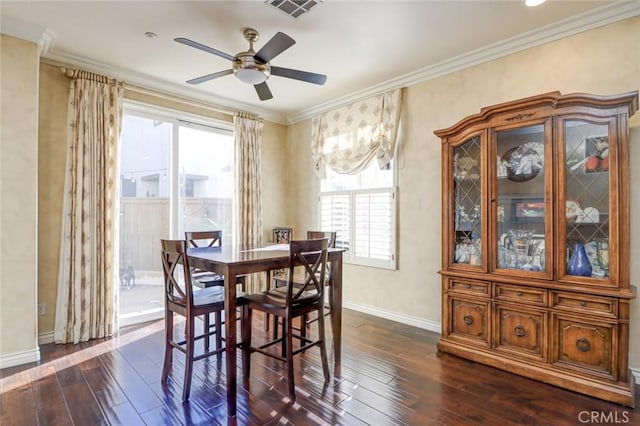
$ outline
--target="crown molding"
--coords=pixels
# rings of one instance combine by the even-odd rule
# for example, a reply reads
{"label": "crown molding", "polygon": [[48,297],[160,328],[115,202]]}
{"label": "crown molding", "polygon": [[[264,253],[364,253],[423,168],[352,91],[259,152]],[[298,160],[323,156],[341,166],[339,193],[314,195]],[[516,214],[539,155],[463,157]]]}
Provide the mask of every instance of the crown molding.
{"label": "crown molding", "polygon": [[523,33],[496,43],[457,56],[429,67],[423,68],[339,98],[286,116],[286,124],[293,124],[302,120],[309,119],[318,114],[373,96],[398,88],[416,84],[455,72],[518,52],[613,23],[640,15],[640,1],[619,1],[543,27],[539,29]]}
{"label": "crown molding", "polygon": [[46,29],[1,15],[2,33],[37,43],[42,57],[62,64],[74,66],[122,80],[131,85],[165,95],[200,101],[222,112],[233,114],[236,110],[258,115],[269,121],[287,125],[308,119],[320,113],[346,105],[368,97],[398,88],[413,85],[547,43],[640,15],[640,0],[622,0],[520,35],[462,54],[440,63],[411,72],[339,98],[287,115],[211,94],[143,74],[125,70],[77,56],[56,52],[53,48],[55,41],[55,34]]}
{"label": "crown molding", "polygon": [[219,111],[232,114],[236,111],[247,112],[258,115],[267,120],[286,125],[286,119],[284,115],[227,98],[213,95],[194,89],[189,88],[144,74],[118,68],[99,62],[73,55],[53,51],[46,55],[46,59],[62,64],[69,65],[105,75],[122,81],[139,89],[145,89],[163,95],[167,95],[199,101],[213,106]]}
{"label": "crown molding", "polygon": [[38,45],[39,56],[45,56],[52,48],[55,42],[56,36],[53,32],[45,28],[29,23],[24,22],[14,18],[2,15],[0,18],[0,32],[4,34],[34,43]]}

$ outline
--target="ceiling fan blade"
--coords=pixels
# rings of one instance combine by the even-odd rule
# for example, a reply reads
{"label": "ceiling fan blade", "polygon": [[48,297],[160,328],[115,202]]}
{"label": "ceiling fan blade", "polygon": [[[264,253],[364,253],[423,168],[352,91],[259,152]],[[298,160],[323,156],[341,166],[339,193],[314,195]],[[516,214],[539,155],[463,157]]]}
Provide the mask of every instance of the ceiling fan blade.
{"label": "ceiling fan blade", "polygon": [[272,99],[274,97],[273,96],[266,82],[265,82],[258,84],[254,85],[256,91],[261,101]]}
{"label": "ceiling fan blade", "polygon": [[326,75],[318,74],[309,72],[286,68],[271,66],[271,75],[274,75],[294,79],[303,81],[319,85],[323,85],[326,81],[327,77]]}
{"label": "ceiling fan blade", "polygon": [[192,84],[199,84],[219,77],[231,74],[233,73],[233,69],[228,69],[230,70],[225,70],[195,78],[187,81],[187,83]]}
{"label": "ceiling fan blade", "polygon": [[295,44],[295,40],[290,37],[282,32],[278,32],[254,55],[254,59],[255,58],[264,63],[267,63],[287,49]]}
{"label": "ceiling fan blade", "polygon": [[235,60],[235,57],[210,47],[186,38],[175,38],[174,41],[189,46],[193,47],[206,52],[211,53],[220,57],[233,61]]}

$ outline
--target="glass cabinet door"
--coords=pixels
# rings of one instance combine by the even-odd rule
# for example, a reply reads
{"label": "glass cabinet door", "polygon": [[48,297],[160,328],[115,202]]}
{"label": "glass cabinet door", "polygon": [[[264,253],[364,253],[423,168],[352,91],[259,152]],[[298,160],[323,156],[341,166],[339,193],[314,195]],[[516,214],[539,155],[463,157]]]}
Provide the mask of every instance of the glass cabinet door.
{"label": "glass cabinet door", "polygon": [[483,208],[482,203],[481,138],[479,135],[469,139],[453,148],[453,193],[454,199],[453,211],[454,215],[453,222],[454,229],[453,238],[453,264],[469,265],[477,267],[483,265],[482,235],[483,231],[482,214]]}
{"label": "glass cabinet door", "polygon": [[564,215],[560,214],[559,253],[560,275],[570,279],[582,279],[586,278],[598,280],[602,283],[608,282],[610,275],[610,258],[609,253],[611,224],[609,219],[610,191],[611,186],[609,169],[611,154],[609,143],[609,121],[600,124],[581,120],[562,120],[564,160],[563,182],[560,186],[561,195],[560,200],[564,205]]}
{"label": "glass cabinet door", "polygon": [[551,254],[547,252],[551,242],[550,237],[552,212],[550,206],[550,196],[546,194],[551,182],[550,169],[545,162],[545,141],[548,137],[545,123],[498,131],[495,135],[496,150],[495,169],[496,190],[494,220],[495,224],[496,270],[511,274],[515,271],[526,271],[518,274],[550,275],[553,267]]}

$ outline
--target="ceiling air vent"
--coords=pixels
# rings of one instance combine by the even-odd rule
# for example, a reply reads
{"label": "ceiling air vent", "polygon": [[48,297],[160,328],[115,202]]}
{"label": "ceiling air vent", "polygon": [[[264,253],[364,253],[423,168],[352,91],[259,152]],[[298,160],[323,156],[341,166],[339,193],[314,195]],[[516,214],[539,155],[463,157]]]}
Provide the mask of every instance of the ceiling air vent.
{"label": "ceiling air vent", "polygon": [[313,7],[323,0],[266,0],[265,2],[281,11],[282,11],[291,16],[297,18],[302,15],[309,12]]}

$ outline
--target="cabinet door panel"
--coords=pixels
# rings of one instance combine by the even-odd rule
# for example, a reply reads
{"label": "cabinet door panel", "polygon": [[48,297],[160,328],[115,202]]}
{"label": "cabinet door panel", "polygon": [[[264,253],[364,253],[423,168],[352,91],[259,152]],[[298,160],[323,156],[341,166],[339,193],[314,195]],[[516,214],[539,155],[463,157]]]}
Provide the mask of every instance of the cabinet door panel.
{"label": "cabinet door panel", "polygon": [[587,371],[604,375],[612,379],[616,379],[617,373],[615,367],[616,353],[613,349],[613,343],[617,338],[615,324],[599,323],[588,320],[577,319],[556,315],[554,319],[554,330],[557,335],[557,339],[554,343],[554,355],[553,362],[558,365],[582,371]]}
{"label": "cabinet door panel", "polygon": [[486,184],[486,175],[484,171],[484,165],[486,156],[485,151],[482,147],[483,133],[471,135],[465,135],[458,141],[453,142],[446,159],[448,172],[445,178],[452,191],[449,208],[454,214],[447,218],[450,230],[450,239],[446,240],[444,246],[447,251],[448,266],[455,269],[485,271],[487,262],[485,251],[486,245],[485,236],[487,228],[485,194],[483,189]]}
{"label": "cabinet door panel", "polygon": [[452,297],[450,300],[451,322],[450,326],[451,334],[449,337],[470,340],[488,347],[489,343],[489,302],[479,302]]}
{"label": "cabinet door panel", "polygon": [[549,279],[552,277],[552,229],[553,205],[550,191],[552,180],[551,152],[552,148],[550,143],[551,125],[549,119],[538,123],[515,127],[511,126],[495,131],[494,135],[496,158],[496,172],[495,195],[496,205],[494,226],[495,268],[497,273]]}
{"label": "cabinet door panel", "polygon": [[559,128],[560,174],[558,216],[558,249],[558,273],[560,279],[606,286],[615,285],[618,267],[617,251],[610,249],[617,246],[618,239],[616,217],[610,214],[615,211],[617,192],[617,177],[616,173],[618,160],[617,139],[615,135],[615,120],[608,117],[598,119],[566,116],[561,119]]}
{"label": "cabinet door panel", "polygon": [[496,349],[539,359],[545,361],[547,357],[546,343],[547,339],[547,316],[546,312],[539,310],[530,310],[500,305],[496,305],[496,330],[494,334],[496,337]]}

